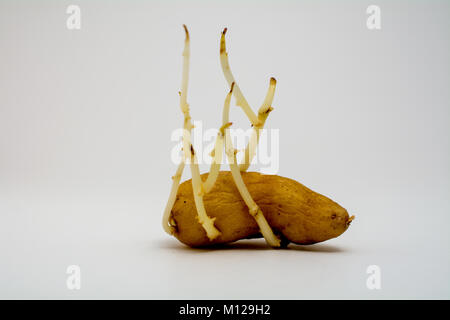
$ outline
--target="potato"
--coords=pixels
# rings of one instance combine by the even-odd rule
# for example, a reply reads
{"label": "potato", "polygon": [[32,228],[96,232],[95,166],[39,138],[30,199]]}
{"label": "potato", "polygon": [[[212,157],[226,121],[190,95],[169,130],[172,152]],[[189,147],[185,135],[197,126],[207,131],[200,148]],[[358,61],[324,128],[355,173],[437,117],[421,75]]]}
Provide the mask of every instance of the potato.
{"label": "potato", "polygon": [[[341,235],[348,227],[352,219],[344,208],[328,198],[311,190],[299,183],[291,179],[274,175],[266,175],[254,172],[242,172],[243,179],[251,195],[262,211],[273,231],[282,238],[284,246],[290,242],[306,245],[321,242]],[[183,243],[192,247],[196,247],[231,242],[246,238],[261,237],[257,223],[251,215],[239,192],[229,171],[221,171],[212,190],[204,195],[203,199],[207,214],[212,218],[216,218],[214,224],[222,234],[210,242],[205,231],[197,219],[197,213],[193,197],[191,180],[183,182],[179,187],[175,203],[171,212],[171,222],[175,227],[174,235]],[[202,174],[202,180],[206,179],[207,174]]]}

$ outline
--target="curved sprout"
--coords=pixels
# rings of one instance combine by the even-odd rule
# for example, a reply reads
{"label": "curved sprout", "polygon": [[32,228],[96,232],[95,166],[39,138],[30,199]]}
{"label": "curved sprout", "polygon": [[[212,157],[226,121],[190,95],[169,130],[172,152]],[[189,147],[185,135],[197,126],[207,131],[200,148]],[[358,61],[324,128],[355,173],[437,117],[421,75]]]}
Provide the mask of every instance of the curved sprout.
{"label": "curved sprout", "polygon": [[[272,230],[259,207],[254,201],[249,192],[242,178],[241,173],[237,164],[236,157],[237,150],[233,146],[231,135],[229,129],[227,129],[225,135],[226,136],[225,141],[226,154],[228,158],[230,169],[237,188],[243,199],[249,209],[249,213],[253,216],[257,223],[262,234],[270,246],[275,247],[280,247],[280,241],[274,234]],[[229,123],[229,102],[223,110],[223,124]],[[234,83],[232,83],[230,92],[227,97],[227,99],[231,98],[233,90]]]}
{"label": "curved sprout", "polygon": [[[212,189],[216,181],[219,174],[223,154],[224,142],[224,130],[233,124],[230,122],[222,125],[222,126],[219,130],[216,140],[214,149],[211,155],[215,158],[211,164],[210,171],[208,175],[207,179],[204,183],[205,191],[207,194]],[[228,95],[224,103],[230,105],[230,99]]]}
{"label": "curved sprout", "polygon": [[274,97],[276,84],[276,79],[272,77],[270,80],[269,88],[264,101],[258,112],[258,125],[254,125],[251,136],[244,153],[244,157],[243,161],[239,166],[240,171],[243,172],[247,171],[250,165],[255,154],[257,145],[258,145],[261,132],[265,124],[265,122],[269,114],[273,109],[271,105]]}
{"label": "curved sprout", "polygon": [[177,169],[176,174],[172,177],[173,183],[172,181],[172,186],[168,201],[165,208],[163,216],[163,228],[168,234],[172,235],[174,232],[175,226],[170,223],[170,218],[171,210],[176,200],[176,196],[178,191],[178,188],[184,168],[185,164],[183,160],[179,165]]}
{"label": "curved sprout", "polygon": [[228,55],[226,51],[225,35],[227,31],[226,27],[221,34],[220,49],[220,59],[222,70],[227,81],[230,87],[234,82],[234,95],[236,99],[236,104],[241,107],[253,125],[258,125],[258,120],[256,115],[251,108],[241,91],[235,80],[230,68],[228,59]]}
{"label": "curved sprout", "polygon": [[[215,228],[214,223],[215,219],[211,219],[207,214],[203,202],[203,196],[205,192],[203,184],[200,175],[198,164],[196,158],[194,149],[191,142],[191,131],[193,127],[189,111],[189,106],[187,102],[188,77],[189,73],[190,42],[189,33],[186,26],[183,25],[185,32],[185,43],[183,53],[183,67],[181,88],[180,95],[180,107],[184,117],[183,144],[184,163],[189,162],[191,170],[193,194],[198,216],[198,220],[205,230],[209,239],[213,240],[220,235],[220,231]],[[175,193],[175,196],[169,198],[163,218],[163,227],[172,234],[174,231],[174,226],[170,225],[170,212],[173,206],[180,179],[174,179],[171,194]],[[179,165],[180,177],[184,167],[184,166]]]}
{"label": "curved sprout", "polygon": [[244,96],[233,75],[229,64],[228,55],[226,51],[226,46],[225,35],[227,31],[226,27],[221,34],[220,49],[220,60],[223,73],[229,85],[233,83],[235,87],[234,91],[234,95],[236,99],[236,104],[241,107],[247,116],[253,127],[252,134],[245,150],[243,163],[239,165],[239,169],[243,172],[248,169],[255,154],[261,131],[269,114],[273,109],[271,105],[274,97],[276,82],[275,78],[271,78],[268,90],[265,99],[263,103],[258,111],[258,115],[256,116]]}

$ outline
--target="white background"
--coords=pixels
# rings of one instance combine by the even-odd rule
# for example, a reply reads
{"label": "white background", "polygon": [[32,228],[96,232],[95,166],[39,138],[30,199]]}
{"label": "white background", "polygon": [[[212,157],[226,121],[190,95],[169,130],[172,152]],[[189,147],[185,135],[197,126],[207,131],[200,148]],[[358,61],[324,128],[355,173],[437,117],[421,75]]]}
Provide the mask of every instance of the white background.
{"label": "white background", "polygon": [[[450,3],[445,1],[228,1],[224,2],[180,1],[0,1],[0,298],[64,298],[210,299],[415,298],[450,298],[450,200],[450,134],[449,57]],[[193,250],[162,232],[161,219],[176,166],[169,157],[172,149],[171,132],[183,124],[178,102],[184,22],[191,29],[191,70],[189,98],[193,120],[202,120],[204,128],[217,128],[227,87],[219,65],[219,35],[226,26],[231,68],[254,111],[262,101],[271,75],[279,81],[267,128],[280,129],[280,175],[290,177],[338,202],[357,218],[341,237],[313,246],[290,246],[288,250],[268,249],[263,240],[241,241],[220,250]],[[366,29],[366,8],[373,3],[381,7],[382,30],[373,31]],[[79,264],[82,273],[81,290],[70,291],[66,286],[66,267]],[[66,7],[72,3],[81,6],[81,30],[66,29]],[[370,264],[381,267],[381,290],[368,290],[366,269]],[[232,107],[233,127],[250,127],[241,110]]]}

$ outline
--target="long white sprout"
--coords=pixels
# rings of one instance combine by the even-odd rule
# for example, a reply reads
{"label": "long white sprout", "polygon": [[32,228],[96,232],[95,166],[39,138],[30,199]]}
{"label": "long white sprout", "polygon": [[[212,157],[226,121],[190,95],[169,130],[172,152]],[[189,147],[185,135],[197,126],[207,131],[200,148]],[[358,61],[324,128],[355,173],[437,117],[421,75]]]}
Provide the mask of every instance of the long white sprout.
{"label": "long white sprout", "polygon": [[[237,164],[236,157],[237,150],[233,146],[230,130],[228,128],[225,132],[225,145],[226,153],[233,178],[237,188],[248,208],[250,215],[252,215],[256,221],[262,234],[270,246],[275,247],[280,247],[280,241],[274,234],[270,226],[267,222],[261,210],[251,196],[242,178],[241,173]],[[229,101],[233,92],[234,83],[231,84],[231,89],[227,97],[228,103],[225,103],[223,113],[223,124],[229,123],[229,105],[230,107]]]}
{"label": "long white sprout", "polygon": [[172,186],[167,204],[166,205],[163,216],[163,228],[168,234],[172,235],[174,232],[175,226],[171,223],[170,222],[170,217],[171,211],[176,200],[176,196],[178,191],[178,188],[184,168],[185,164],[183,160],[179,165],[177,169],[176,174],[172,177],[173,183],[172,181]]}
{"label": "long white sprout", "polygon": [[266,120],[269,114],[273,109],[271,105],[274,97],[276,81],[273,77],[270,80],[269,88],[263,103],[258,111],[258,115],[255,115],[244,96],[233,75],[230,68],[226,46],[225,35],[227,31],[226,27],[221,34],[220,49],[220,60],[223,73],[229,85],[233,83],[235,84],[234,95],[236,99],[236,104],[242,108],[251,123],[253,128],[251,136],[244,153],[244,157],[243,161],[239,166],[240,171],[244,172],[248,169],[255,154],[257,145],[258,145],[260,134],[264,126]]}
{"label": "long white sprout", "polygon": [[244,157],[243,161],[239,166],[240,171],[243,172],[247,171],[256,152],[257,145],[258,145],[261,132],[265,124],[267,118],[269,114],[273,109],[271,105],[274,97],[276,82],[275,78],[271,78],[269,88],[264,101],[262,105],[258,111],[258,124],[253,126],[253,128],[251,136],[244,153]]}
{"label": "long white sprout", "polygon": [[227,81],[230,87],[233,82],[235,87],[233,91],[236,99],[236,104],[241,107],[253,125],[258,125],[258,120],[256,115],[253,111],[245,98],[242,93],[241,89],[237,84],[231,71],[228,60],[228,55],[226,51],[225,35],[227,31],[227,28],[225,28],[222,33],[221,37],[220,46],[220,59],[222,70]]}
{"label": "long white sprout", "polygon": [[221,234],[214,225],[214,220],[208,216],[204,207],[203,198],[205,191],[201,177],[194,149],[191,142],[191,131],[193,127],[187,101],[188,80],[189,72],[190,44],[189,32],[184,24],[185,34],[185,43],[183,53],[183,67],[181,88],[180,95],[180,107],[184,117],[183,134],[183,164],[180,164],[173,182],[172,188],[166,208],[163,217],[163,227],[169,234],[173,234],[176,226],[170,223],[170,213],[175,201],[182,172],[184,168],[184,163],[189,163],[191,167],[193,195],[198,215],[197,217],[199,222],[203,227],[206,232],[209,239],[213,240]]}

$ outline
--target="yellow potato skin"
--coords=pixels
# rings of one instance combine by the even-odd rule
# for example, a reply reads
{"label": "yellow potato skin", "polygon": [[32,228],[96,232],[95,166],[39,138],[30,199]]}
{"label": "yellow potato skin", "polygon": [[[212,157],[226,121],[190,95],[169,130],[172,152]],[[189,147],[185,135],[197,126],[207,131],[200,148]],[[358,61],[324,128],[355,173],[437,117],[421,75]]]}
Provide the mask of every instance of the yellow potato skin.
{"label": "yellow potato skin", "polygon": [[[275,175],[266,175],[255,172],[243,172],[242,177],[251,195],[262,211],[273,231],[282,238],[284,243],[292,242],[305,245],[324,241],[341,235],[348,227],[351,220],[346,210],[330,199],[309,189],[295,180]],[[192,185],[191,180],[184,181],[179,187],[176,200],[171,213],[171,219],[175,227],[175,237],[188,246],[195,247],[232,242],[240,239],[258,237],[260,236],[258,225],[250,214],[239,192],[229,171],[221,171],[213,188],[210,192],[204,195],[204,204],[207,214],[212,218],[216,218],[214,224],[222,234],[211,242],[197,219],[197,213],[192,192]],[[206,180],[207,174],[202,174],[202,180]]]}

